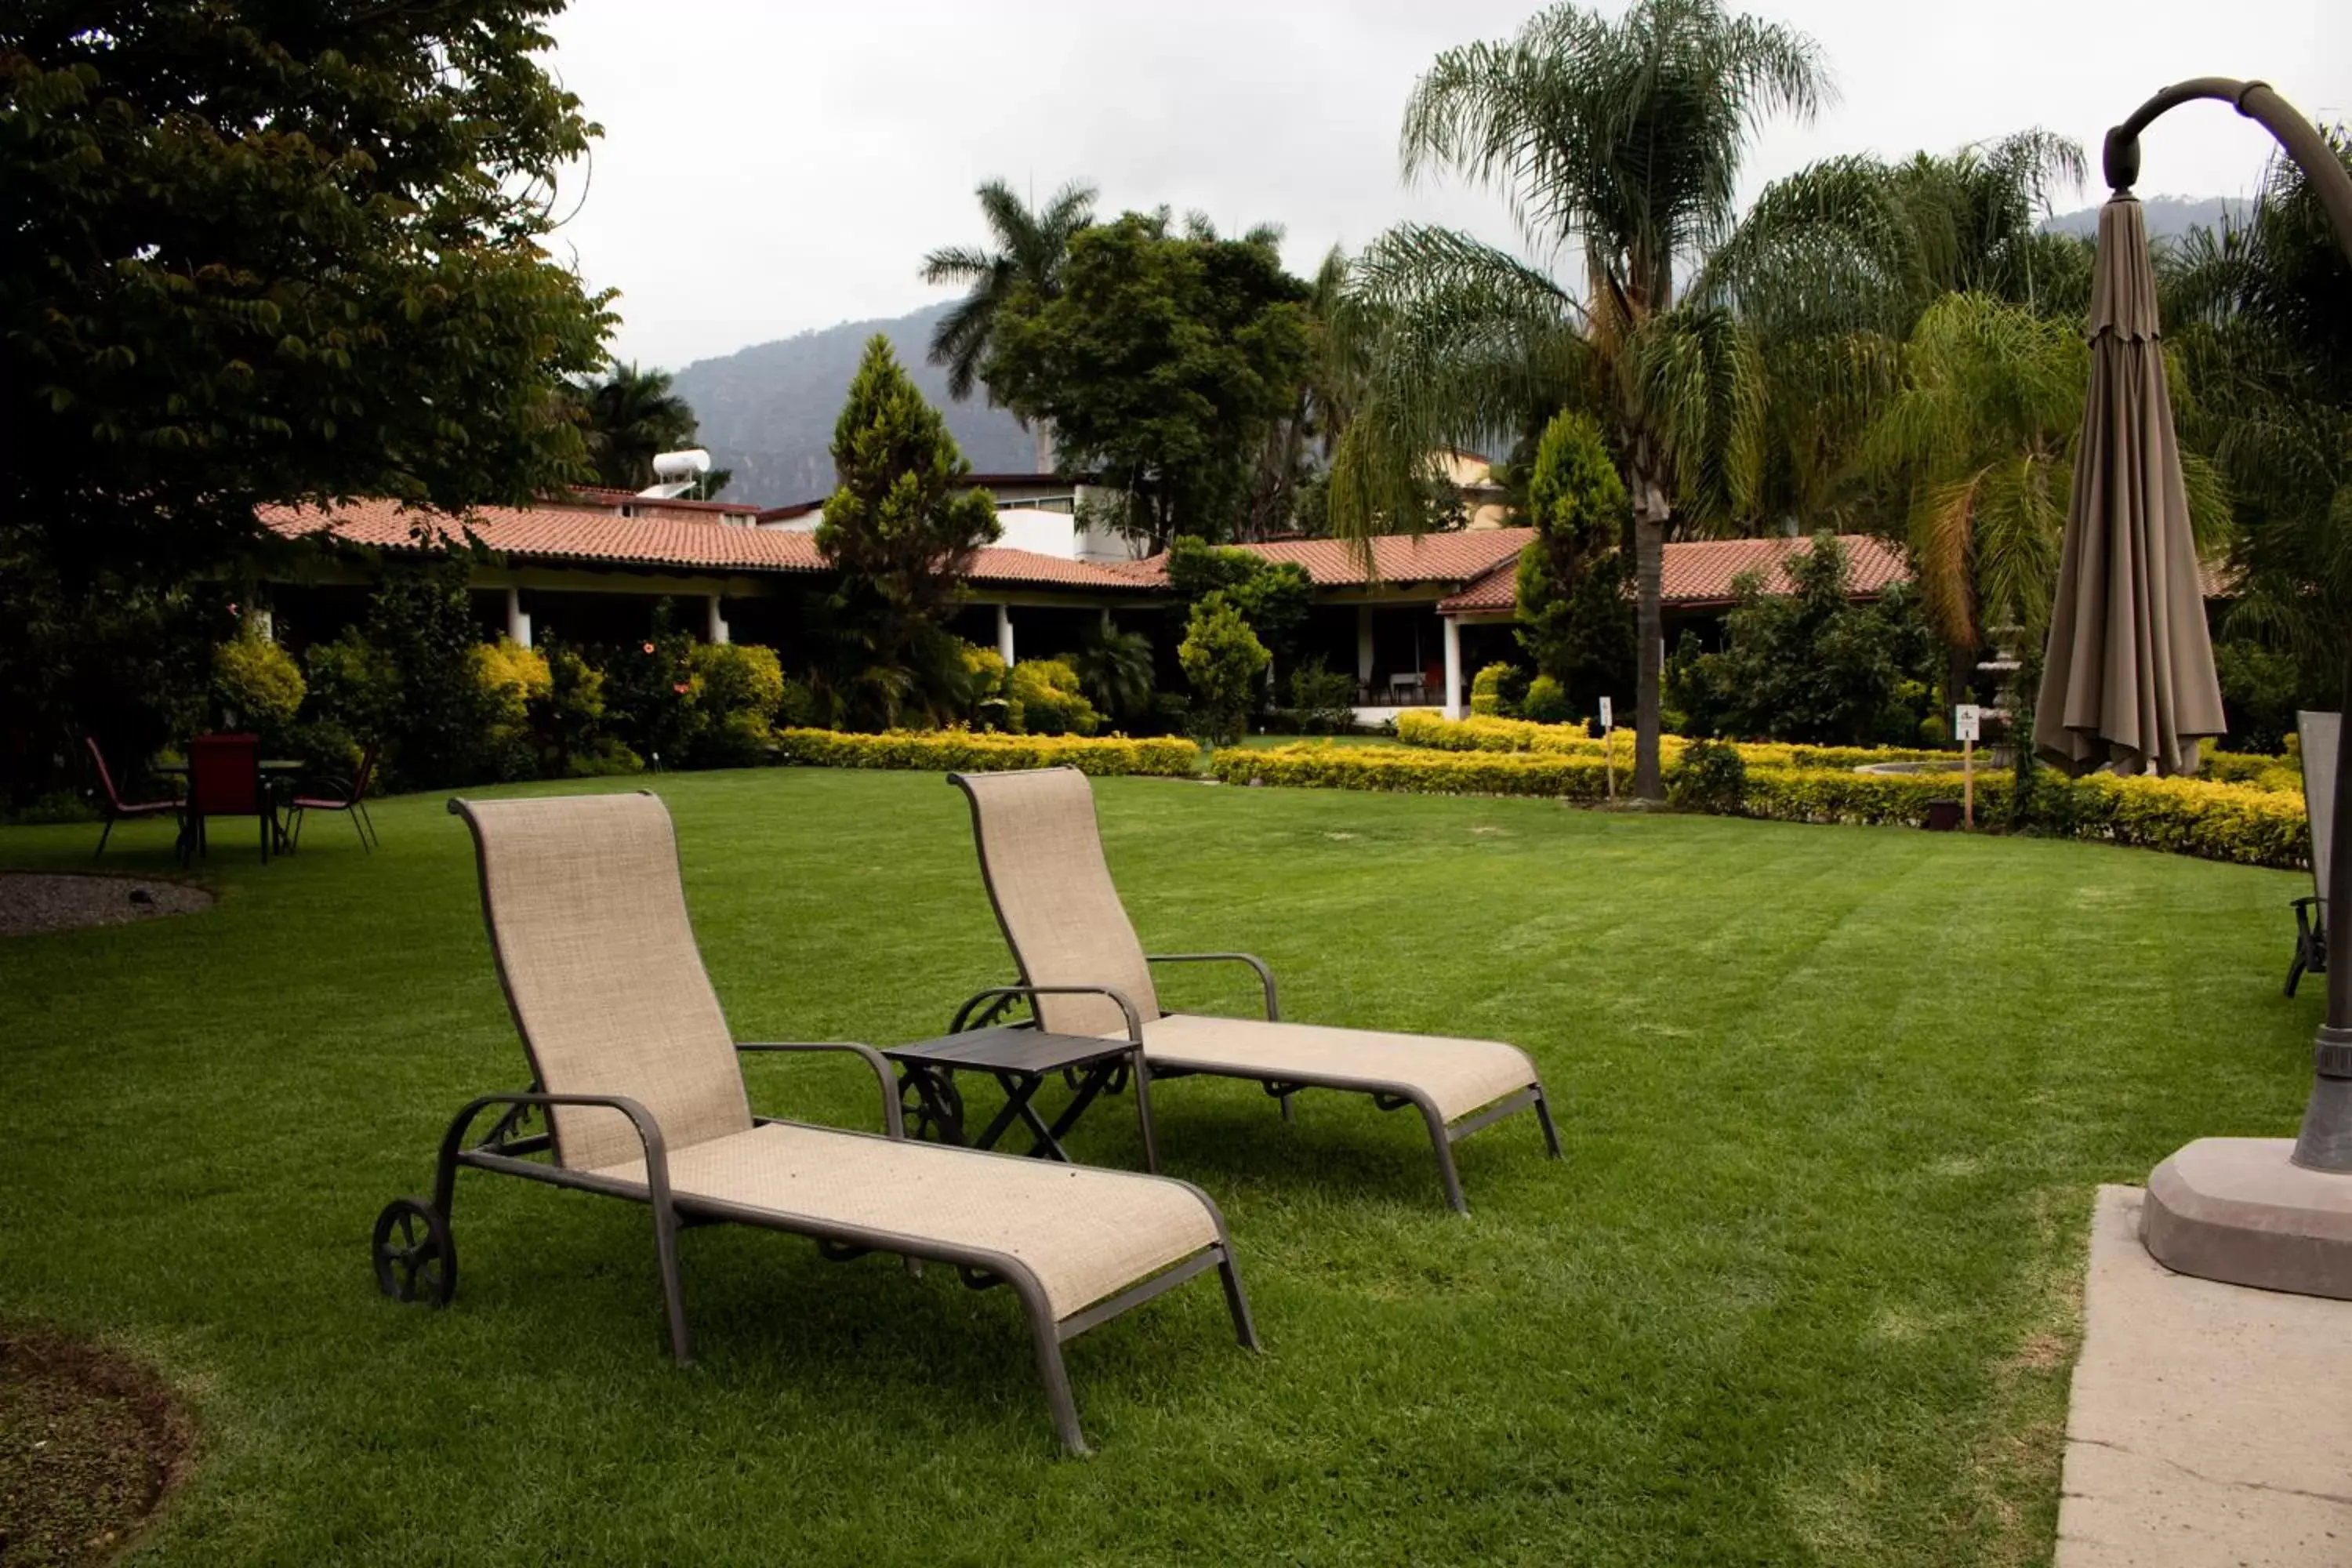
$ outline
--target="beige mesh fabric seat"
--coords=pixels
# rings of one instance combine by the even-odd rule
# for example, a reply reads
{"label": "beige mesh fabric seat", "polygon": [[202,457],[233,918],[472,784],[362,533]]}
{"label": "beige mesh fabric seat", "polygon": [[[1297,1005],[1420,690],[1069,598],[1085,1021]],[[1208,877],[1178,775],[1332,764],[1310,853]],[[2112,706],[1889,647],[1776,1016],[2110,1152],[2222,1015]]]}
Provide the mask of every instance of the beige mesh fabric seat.
{"label": "beige mesh fabric seat", "polygon": [[[1220,1273],[1239,1339],[1256,1343],[1222,1215],[1200,1189],[1165,1178],[1003,1156],[908,1141],[887,1060],[868,1046],[841,1043],[735,1044],[700,960],[686,908],[670,819],[657,797],[628,795],[450,804],[474,831],[492,951],[534,1076],[529,1092],[482,1096],[461,1110],[445,1136],[432,1199],[397,1199],[377,1221],[374,1256],[380,1287],[395,1298],[445,1303],[454,1289],[457,1263],[447,1227],[457,1168],[489,1170],[648,1204],[674,1352],[681,1363],[692,1358],[676,1239],[682,1224],[725,1220],[809,1236],[836,1261],[875,1251],[954,1265],[972,1285],[1010,1284],[1025,1307],[1058,1436],[1071,1451],[1084,1451],[1060,1343],[1214,1267]],[[887,1133],[879,1136],[754,1115],[738,1061],[738,1051],[821,1051],[853,1053],[877,1075]],[[499,1113],[487,1139],[469,1145],[470,1126],[486,1110]]]}
{"label": "beige mesh fabric seat", "polygon": [[[1206,1073],[1255,1080],[1280,1099],[1286,1121],[1299,1089],[1319,1088],[1369,1093],[1382,1110],[1418,1109],[1432,1138],[1448,1204],[1467,1212],[1451,1148],[1454,1142],[1520,1110],[1533,1110],[1552,1158],[1560,1149],[1540,1079],[1525,1052],[1502,1042],[1328,1027],[1281,1022],[1274,977],[1259,959],[1241,953],[1146,954],[1108,872],[1087,779],[1073,768],[949,775],[971,801],[982,873],[1023,984],[1002,992],[1039,988],[1029,999],[1036,1026],[1063,1035],[1125,1035],[1131,1016],[1140,1025],[1144,1065],[1151,1080]],[[1152,963],[1228,961],[1250,965],[1262,982],[1264,1020],[1166,1014],[1158,1005]]]}

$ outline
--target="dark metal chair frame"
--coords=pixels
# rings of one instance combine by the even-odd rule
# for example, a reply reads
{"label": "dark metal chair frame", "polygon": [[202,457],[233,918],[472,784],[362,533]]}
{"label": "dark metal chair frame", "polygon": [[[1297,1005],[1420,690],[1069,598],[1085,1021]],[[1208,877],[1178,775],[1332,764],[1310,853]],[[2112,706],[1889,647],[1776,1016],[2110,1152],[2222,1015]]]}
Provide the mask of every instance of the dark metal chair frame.
{"label": "dark metal chair frame", "polygon": [[339,786],[342,799],[339,804],[298,788],[288,807],[289,829],[287,837],[289,851],[298,850],[303,825],[310,811],[342,811],[351,816],[364,851],[370,852],[382,842],[367,810],[365,796],[373,786],[373,776],[380,760],[381,742],[371,742],[363,751],[361,764],[350,779],[330,774],[304,782],[310,786]]}
{"label": "dark metal chair frame", "polygon": [[[1315,1073],[1277,1080],[1216,1063],[1187,1063],[1180,1058],[1148,1058],[1140,1047],[1142,1023],[1137,1004],[1115,988],[1099,985],[1031,986],[1019,946],[1004,917],[989,866],[982,806],[961,773],[949,773],[948,778],[969,800],[982,879],[1007,947],[1022,974],[1022,984],[987,989],[968,999],[958,1011],[950,1031],[994,1023],[1020,999],[1059,993],[1099,994],[1119,1005],[1137,1045],[1137,1092],[1148,1093],[1148,1081],[1206,1075],[1258,1082],[1268,1096],[1277,1099],[1285,1122],[1295,1122],[1294,1096],[1307,1088],[1368,1094],[1381,1111],[1417,1109],[1430,1136],[1447,1203],[1457,1215],[1468,1213],[1452,1145],[1520,1110],[1533,1109],[1550,1159],[1561,1159],[1562,1150],[1545,1092],[1539,1083],[1486,1106],[1450,1124],[1428,1093],[1413,1084],[1357,1075]],[[1266,1023],[1280,1022],[1277,986],[1270,967],[1258,956],[1242,952],[1145,953],[1146,963],[1232,963],[1248,965],[1260,981]],[[1013,1026],[1037,1027],[1034,1016]],[[991,1004],[974,1019],[973,1012],[983,1004]]]}
{"label": "dark metal chair frame", "polygon": [[114,826],[122,821],[140,820],[169,815],[177,817],[185,804],[179,799],[137,802],[125,802],[95,736],[84,736],[84,743],[97,776],[104,816],[101,836],[93,853],[93,860],[101,858]]}
{"label": "dark metal chair frame", "polygon": [[[1239,1344],[1255,1351],[1258,1341],[1222,1211],[1198,1185],[1180,1183],[1202,1200],[1215,1225],[1217,1240],[1156,1274],[1065,1318],[1055,1319],[1041,1281],[1024,1263],[1009,1254],[775,1210],[673,1194],[662,1131],[648,1109],[626,1096],[541,1093],[540,1066],[514,997],[498,931],[488,913],[487,859],[477,832],[477,865],[492,953],[533,1078],[530,1090],[478,1096],[454,1116],[440,1144],[431,1200],[397,1198],[378,1216],[373,1254],[380,1289],[395,1299],[445,1305],[455,1290],[456,1252],[449,1226],[458,1168],[479,1170],[649,1205],[671,1351],[679,1366],[692,1363],[695,1345],[684,1302],[677,1238],[680,1230],[713,1223],[733,1223],[811,1237],[826,1261],[845,1262],[874,1253],[897,1254],[915,1274],[924,1260],[953,1266],[968,1289],[1009,1285],[1022,1302],[1057,1437],[1067,1453],[1087,1454],[1061,1345],[1214,1268],[1218,1270]],[[559,1154],[552,1131],[526,1131],[529,1116],[559,1106],[600,1106],[628,1116],[645,1151],[646,1179],[643,1186],[533,1158]],[[739,1052],[845,1052],[857,1057],[875,1073],[881,1094],[887,1141],[907,1140],[896,1085],[888,1062],[872,1046],[851,1042],[738,1042]],[[482,1142],[468,1144],[467,1136],[481,1112],[495,1107],[504,1111]],[[754,1116],[753,1124],[805,1126],[843,1136],[878,1136],[788,1119]],[[448,809],[474,825],[463,799],[452,799]],[[1019,1158],[973,1151],[971,1158]],[[403,1231],[408,1245],[394,1246],[394,1232]]]}

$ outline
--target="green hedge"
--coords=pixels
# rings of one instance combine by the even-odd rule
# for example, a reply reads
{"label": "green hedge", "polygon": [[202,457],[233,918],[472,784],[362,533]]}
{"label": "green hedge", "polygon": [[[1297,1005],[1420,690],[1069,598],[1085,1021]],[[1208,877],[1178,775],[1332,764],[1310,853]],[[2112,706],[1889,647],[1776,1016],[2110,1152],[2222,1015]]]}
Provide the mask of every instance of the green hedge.
{"label": "green hedge", "polygon": [[[1453,721],[1425,710],[1409,710],[1398,716],[1398,740],[1404,745],[1453,752],[1533,752],[1602,758],[1606,748],[1580,724],[1552,724],[1480,715]],[[1737,748],[1748,768],[1845,767],[1874,763],[1956,760],[1956,752],[1898,748],[1873,748],[1767,742],[1737,742]],[[1621,766],[1630,762],[1634,742],[1631,731],[1619,731],[1612,743]],[[1661,736],[1661,763],[1671,763],[1686,742],[1683,737],[1669,734]]]}
{"label": "green hedge", "polygon": [[959,731],[891,731],[875,734],[798,728],[780,730],[776,737],[783,761],[806,765],[858,768],[982,772],[1069,765],[1094,775],[1137,774],[1189,778],[1198,771],[1199,749],[1188,739],[1019,735]]}
{"label": "green hedge", "polygon": [[2303,779],[2298,757],[2209,751],[2203,757],[2198,776],[2213,782],[2243,784],[2269,791],[2302,794]]}
{"label": "green hedge", "polygon": [[[2037,777],[2023,827],[2041,834],[2160,850],[2244,864],[2294,869],[2308,863],[2308,830],[2299,795],[2195,779],[2119,778],[2104,774],[2074,781],[2045,773]],[[1211,761],[1213,774],[1227,783],[1437,794],[1530,795],[1592,802],[1604,795],[1604,762],[1599,757],[1544,752],[1433,752],[1411,748],[1302,745],[1259,751],[1223,749]],[[1848,767],[1764,766],[1748,773],[1738,814],[1764,820],[1916,826],[1924,825],[1931,801],[1958,799],[1962,783],[1955,774],[1861,774]],[[1977,777],[1979,822],[2008,821],[2013,779],[2006,771],[1984,770]]]}
{"label": "green hedge", "polygon": [[[1310,743],[1260,750],[1232,748],[1216,751],[1210,764],[1213,774],[1226,783],[1439,794],[1526,795],[1598,801],[1606,795],[1606,764],[1602,758],[1500,752],[1441,754],[1402,747],[1371,746],[1349,747]],[[1618,783],[1622,793],[1630,778],[1621,762]]]}

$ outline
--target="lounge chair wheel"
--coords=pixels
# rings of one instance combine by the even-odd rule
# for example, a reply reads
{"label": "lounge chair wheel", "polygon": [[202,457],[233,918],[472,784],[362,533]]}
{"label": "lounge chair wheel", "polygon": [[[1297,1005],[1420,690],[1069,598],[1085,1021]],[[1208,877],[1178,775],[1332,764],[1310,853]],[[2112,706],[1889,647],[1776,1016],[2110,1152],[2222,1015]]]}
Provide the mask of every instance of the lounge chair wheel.
{"label": "lounge chair wheel", "polygon": [[926,1070],[919,1079],[911,1071],[902,1077],[899,1089],[906,1133],[911,1139],[955,1143],[962,1142],[963,1102],[951,1068],[936,1068]]}
{"label": "lounge chair wheel", "polygon": [[437,1308],[451,1300],[457,1279],[457,1259],[446,1219],[436,1207],[421,1199],[402,1196],[385,1206],[374,1225],[373,1253],[375,1276],[382,1293],[402,1302],[423,1301]]}

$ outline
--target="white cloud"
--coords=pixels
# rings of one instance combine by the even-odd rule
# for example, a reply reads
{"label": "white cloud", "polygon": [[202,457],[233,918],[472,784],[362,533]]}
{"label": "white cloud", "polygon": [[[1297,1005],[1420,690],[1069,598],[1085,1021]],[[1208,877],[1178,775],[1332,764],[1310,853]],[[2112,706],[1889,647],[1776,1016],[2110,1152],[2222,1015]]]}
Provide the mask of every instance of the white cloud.
{"label": "white cloud", "polygon": [[[1046,193],[1073,177],[1098,184],[1105,208],[1201,207],[1229,231],[1265,220],[1286,226],[1290,265],[1307,270],[1333,242],[1354,247],[1404,217],[1461,225],[1501,242],[1513,237],[1499,198],[1453,184],[1404,188],[1395,155],[1399,113],[1417,75],[1441,47],[1512,32],[1533,6],[1479,0],[1438,6],[1390,0],[1193,0],[1181,5],[1045,0],[993,3],[583,0],[557,21],[556,68],[604,127],[578,215],[559,236],[592,283],[623,289],[621,354],[667,366],[840,320],[894,315],[940,296],[915,276],[928,248],[983,238],[971,189],[993,175]],[[1842,97],[1814,127],[1776,126],[1758,146],[1750,186],[1832,153],[1939,151],[2036,123],[2080,139],[2095,161],[2103,131],[2166,81],[2202,74],[2260,76],[2314,115],[2352,117],[2352,10],[2338,0],[1751,0],[1750,8],[1813,35],[1828,55]],[[2145,137],[2144,193],[2242,194],[2252,187],[2270,145],[2264,132],[2217,103],[2178,109]]]}

